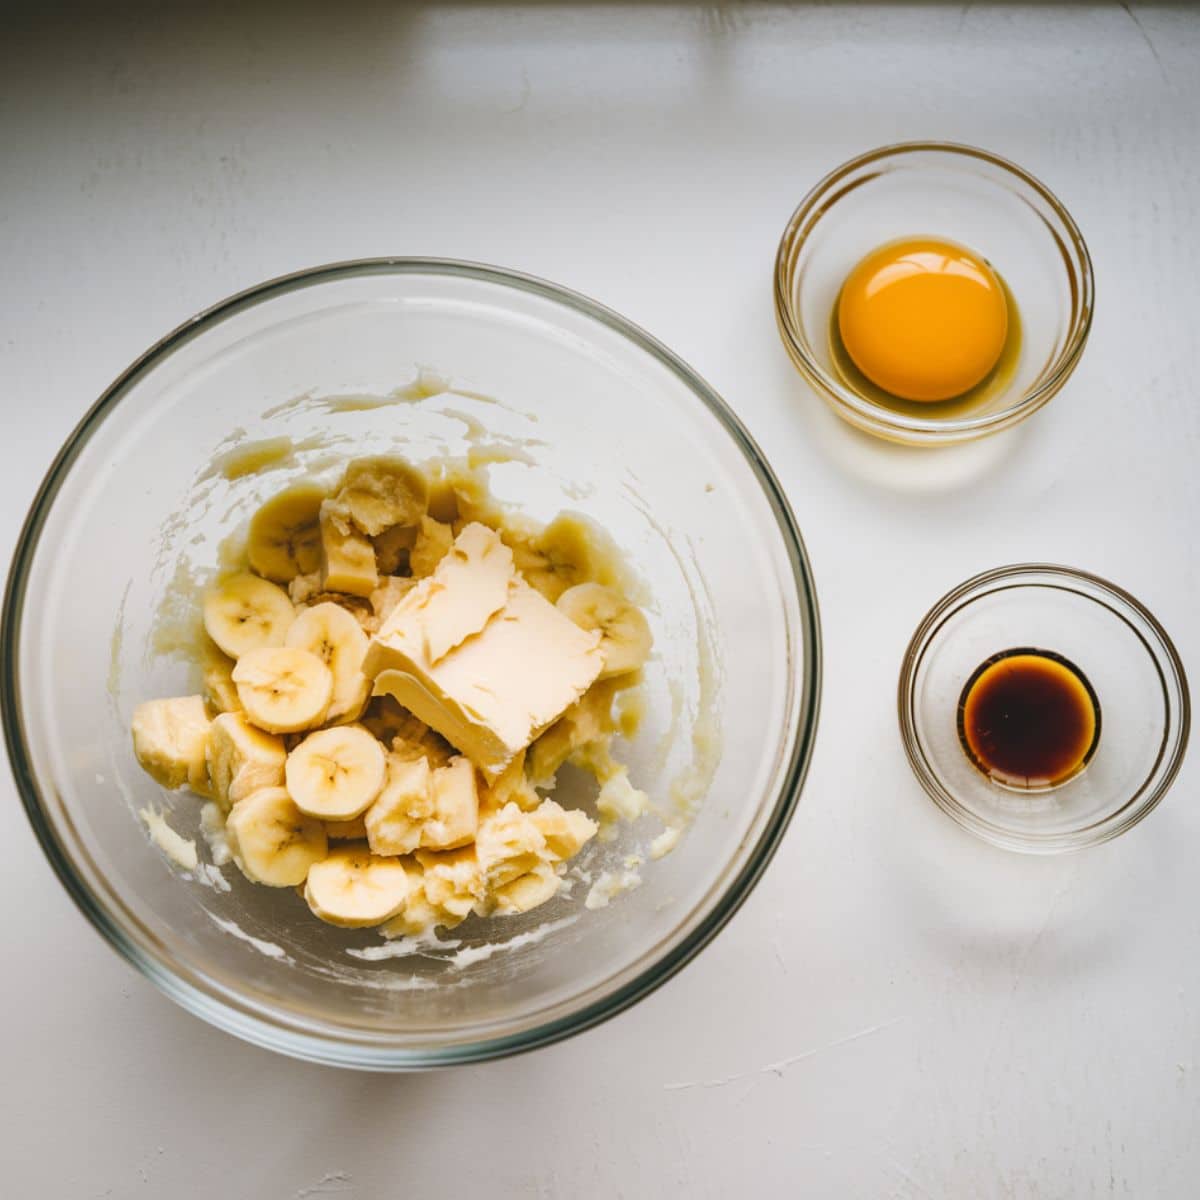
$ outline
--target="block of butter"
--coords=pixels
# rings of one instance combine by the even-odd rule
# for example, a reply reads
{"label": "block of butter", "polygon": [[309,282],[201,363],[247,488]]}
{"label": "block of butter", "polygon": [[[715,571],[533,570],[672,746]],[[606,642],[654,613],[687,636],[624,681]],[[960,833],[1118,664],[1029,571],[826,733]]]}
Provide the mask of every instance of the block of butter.
{"label": "block of butter", "polygon": [[491,529],[475,522],[465,527],[435,571],[402,598],[370,644],[363,666],[376,695],[388,694],[450,742],[490,779],[495,779],[519,752],[583,695],[602,670],[601,634],[578,627],[516,573],[511,551]]}

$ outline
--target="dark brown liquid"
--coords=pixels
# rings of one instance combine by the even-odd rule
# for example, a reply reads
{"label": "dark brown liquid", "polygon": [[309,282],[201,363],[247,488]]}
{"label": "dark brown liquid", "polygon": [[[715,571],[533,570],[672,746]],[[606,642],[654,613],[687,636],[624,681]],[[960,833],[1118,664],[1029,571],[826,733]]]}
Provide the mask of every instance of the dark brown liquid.
{"label": "dark brown liquid", "polygon": [[1048,651],[1024,648],[1005,651],[988,659],[974,672],[964,688],[958,706],[958,730],[965,752],[978,769],[1003,786],[1024,790],[1041,790],[1059,785],[1083,770],[1093,755],[1100,736],[1100,705],[1084,674],[1065,658]]}

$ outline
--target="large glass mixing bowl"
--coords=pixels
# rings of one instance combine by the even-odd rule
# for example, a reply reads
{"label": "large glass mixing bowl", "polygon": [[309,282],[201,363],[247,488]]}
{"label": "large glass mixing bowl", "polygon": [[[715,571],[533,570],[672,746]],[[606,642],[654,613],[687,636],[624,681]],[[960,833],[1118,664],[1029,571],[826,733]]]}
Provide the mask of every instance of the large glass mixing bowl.
{"label": "large glass mixing bowl", "polygon": [[[796,804],[812,749],[819,697],[819,632],[812,576],[792,513],[762,455],[728,407],[690,368],[645,333],[592,301],[531,277],[458,262],[404,259],[337,264],[283,278],[236,296],[180,327],[140,359],[100,398],[62,449],[36,498],[18,545],[3,610],[3,724],[18,786],[39,840],[66,888],[97,929],[161,990],[203,1018],[255,1043],[311,1060],[378,1069],[411,1069],[493,1057],[556,1040],[614,1014],[666,980],[714,936],[746,897],[777,846]],[[392,451],[420,460],[450,453],[487,461],[496,495],[542,519],[564,508],[586,512],[610,532],[643,585],[656,645],[644,682],[644,720],[617,749],[658,811],[581,854],[568,893],[524,917],[467,921],[446,948],[395,956],[373,930],[339,930],[316,921],[292,891],[250,885],[233,866],[211,868],[194,796],[163,792],[133,759],[128,720],[138,701],[196,691],[193,636],[198,590],[218,565],[220,545],[261,499],[298,477],[331,472],[349,456]],[[186,871],[148,837],[141,810],[157,810],[200,850],[200,866]],[[691,816],[673,852],[653,860],[652,840],[686,813]],[[598,878],[618,885],[607,907],[586,907]]]}

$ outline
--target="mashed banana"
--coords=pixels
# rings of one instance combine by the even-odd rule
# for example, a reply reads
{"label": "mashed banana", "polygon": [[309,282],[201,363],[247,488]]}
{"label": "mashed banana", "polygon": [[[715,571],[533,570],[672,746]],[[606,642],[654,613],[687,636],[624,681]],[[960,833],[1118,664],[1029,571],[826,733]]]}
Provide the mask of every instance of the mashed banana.
{"label": "mashed banana", "polygon": [[[317,918],[344,927],[379,926],[387,936],[420,936],[477,916],[526,913],[558,894],[568,862],[605,826],[642,815],[648,801],[608,750],[632,686],[652,646],[649,625],[629,594],[619,558],[606,536],[584,517],[564,513],[544,528],[498,507],[471,462],[449,461],[419,468],[393,457],[351,461],[336,489],[294,484],[260,506],[250,523],[243,556],[203,598],[202,695],[146,701],[133,713],[132,732],[136,758],[164,787],[187,787],[206,802],[206,828],[223,823],[230,856],[250,881],[269,886],[298,888]],[[568,760],[596,776],[598,821],[545,796]]]}

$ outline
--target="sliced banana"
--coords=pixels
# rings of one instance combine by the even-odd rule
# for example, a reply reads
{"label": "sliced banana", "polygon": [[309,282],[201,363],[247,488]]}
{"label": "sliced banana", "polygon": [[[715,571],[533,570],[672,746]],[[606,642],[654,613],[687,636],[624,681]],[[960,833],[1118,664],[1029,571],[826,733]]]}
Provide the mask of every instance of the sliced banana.
{"label": "sliced banana", "polygon": [[649,809],[649,797],[645,792],[633,786],[628,777],[627,768],[621,767],[613,773],[604,781],[596,800],[596,810],[605,821],[625,820],[631,822],[642,816]]}
{"label": "sliced banana", "polygon": [[365,819],[368,840],[373,852],[380,855],[405,855],[418,849],[449,850],[465,846],[473,842],[478,824],[479,804],[474,767],[466,758],[454,757],[448,765],[432,768],[428,759],[419,754],[408,759],[394,754],[389,756],[387,780],[379,797],[366,812]]}
{"label": "sliced banana", "polygon": [[236,659],[257,648],[281,646],[295,615],[295,610],[287,594],[277,585],[248,572],[240,572],[227,577],[206,594],[203,606],[203,622],[207,633],[223,652]]}
{"label": "sliced banana", "polygon": [[613,731],[612,707],[617,685],[610,681],[600,681],[593,685],[577,703],[570,708],[528,748],[526,760],[527,774],[536,787],[546,787],[551,784],[557,771],[568,758],[583,747],[600,741]]}
{"label": "sliced banana", "polygon": [[384,623],[398,604],[417,584],[416,579],[406,576],[387,576],[380,579],[380,586],[373,591],[369,599],[375,616],[380,626]]}
{"label": "sliced banana", "polygon": [[219,650],[207,637],[200,658],[201,675],[204,698],[209,707],[216,712],[240,712],[242,707],[232,676],[234,660]]}
{"label": "sliced banana", "polygon": [[479,793],[478,803],[480,819],[492,815],[510,802],[516,803],[520,808],[527,811],[537,808],[541,802],[541,798],[531,784],[525,770],[526,751],[520,751],[500,775],[491,784],[485,783]]}
{"label": "sliced banana", "polygon": [[452,918],[432,905],[425,894],[423,883],[419,872],[400,912],[381,926],[379,932],[388,939],[406,937],[417,938],[430,936],[438,926],[450,928],[461,922],[462,918]]}
{"label": "sliced banana", "polygon": [[377,567],[381,575],[396,575],[408,566],[409,553],[415,544],[418,530],[416,525],[397,525],[386,530],[372,539],[376,557]]}
{"label": "sliced banana", "polygon": [[280,646],[252,650],[239,659],[232,673],[245,714],[258,727],[272,733],[291,733],[311,728],[324,720],[333,695],[334,679],[332,672],[314,653],[294,647]]}
{"label": "sliced banana", "polygon": [[406,730],[415,718],[390,695],[372,696],[360,723],[381,742],[390,746],[394,738],[401,732]]}
{"label": "sliced banana", "polygon": [[322,590],[367,597],[378,585],[378,572],[373,544],[350,521],[348,515],[332,501],[326,501],[321,507],[319,519],[321,542],[321,560],[320,569]]}
{"label": "sliced banana", "polygon": [[451,525],[460,518],[459,502],[454,478],[440,471],[430,481],[427,508],[428,515],[439,522]]}
{"label": "sliced banana", "polygon": [[286,787],[302,811],[326,820],[350,820],[364,813],[380,794],[386,779],[386,760],[382,745],[361,725],[348,725],[322,730],[307,736],[288,756],[285,771]]}
{"label": "sliced banana", "polygon": [[346,821],[324,821],[327,838],[331,840],[350,841],[362,841],[367,839],[367,833],[364,818],[362,816]]}
{"label": "sliced banana", "polygon": [[527,873],[496,889],[493,894],[496,915],[506,916],[523,914],[545,903],[554,897],[561,887],[562,879],[549,864],[542,864]]}
{"label": "sliced banana", "polygon": [[403,461],[384,457],[368,457],[355,460],[348,465],[342,486],[336,500],[346,511],[357,528],[369,536],[376,536],[393,526],[412,526],[425,514],[428,497],[428,483],[421,472]]}
{"label": "sliced banana", "polygon": [[549,855],[561,862],[571,859],[598,832],[598,825],[581,810],[565,809],[552,800],[545,800],[529,816],[544,837]]}
{"label": "sliced banana", "polygon": [[406,758],[394,754],[387,756],[386,782],[380,794],[365,813],[366,836],[373,853],[383,856],[397,856],[411,853],[420,846],[424,823],[434,813],[433,772],[428,761],[422,756]]}
{"label": "sliced banana", "polygon": [[603,556],[596,550],[605,538],[601,530],[585,517],[572,513],[562,513],[538,533],[515,525],[512,540],[515,564],[528,583],[554,604],[568,588],[604,575],[602,567]]}
{"label": "sliced banana", "polygon": [[282,738],[262,731],[251,724],[242,713],[227,713],[217,716],[211,723],[205,753],[214,800],[225,811],[259,789],[283,785],[286,753]]}
{"label": "sliced banana", "polygon": [[344,927],[364,927],[382,924],[402,911],[413,885],[407,868],[400,860],[373,856],[364,843],[355,843],[333,849],[324,860],[310,867],[303,895],[313,913],[328,923]]}
{"label": "sliced banana", "polygon": [[422,828],[421,847],[432,850],[452,850],[466,845],[474,840],[478,825],[478,797],[474,767],[467,758],[459,756],[452,759],[450,763],[433,771],[432,780],[434,811]]}
{"label": "sliced banana", "polygon": [[135,756],[143,768],[164,787],[173,790],[187,785],[200,796],[209,796],[210,788],[205,752],[211,724],[202,696],[196,695],[149,701],[138,705],[134,712],[131,725]]}
{"label": "sliced banana", "polygon": [[413,578],[420,579],[432,575],[439,564],[450,551],[454,541],[455,535],[451,526],[426,516],[421,518],[415,543],[410,553],[410,568]]}
{"label": "sliced banana", "polygon": [[301,612],[289,629],[285,645],[307,651],[322,661],[329,669],[333,678],[332,696],[324,717],[325,722],[354,721],[361,715],[370,697],[371,685],[361,669],[369,641],[358,621],[347,611],[333,602],[323,602]]}
{"label": "sliced banana", "polygon": [[373,696],[360,723],[380,741],[404,758],[423,756],[429,760],[431,766],[445,765],[455,752],[447,742],[389,695]]}
{"label": "sliced banana", "polygon": [[314,597],[318,596],[322,591],[320,567],[314,572],[295,576],[288,584],[288,594],[294,605],[299,606],[311,603]]}
{"label": "sliced banana", "polygon": [[326,830],[322,822],[301,812],[292,800],[285,788],[275,787],[256,791],[239,802],[227,818],[225,832],[233,859],[246,877],[253,882],[276,887],[293,887],[303,884],[313,866],[325,858],[328,851]]}
{"label": "sliced banana", "polygon": [[587,582],[568,588],[557,600],[557,608],[581,629],[598,630],[602,633],[600,648],[605,660],[600,679],[630,672],[641,667],[648,657],[652,644],[652,637],[648,622],[640,609],[626,600],[614,589],[598,583]]}
{"label": "sliced banana", "polygon": [[320,508],[327,495],[326,490],[314,483],[302,483],[289,488],[270,499],[260,507],[250,521],[246,549],[250,566],[263,577],[286,584],[298,575],[315,572],[320,564],[320,533],[318,519]]}
{"label": "sliced banana", "polygon": [[495,890],[530,872],[549,857],[545,838],[529,814],[511,803],[479,824],[475,847],[478,863],[488,887]]}
{"label": "sliced banana", "polygon": [[436,852],[421,850],[415,856],[422,869],[425,895],[430,904],[440,913],[450,915],[456,923],[474,911],[482,916],[487,911],[488,905],[484,876],[474,847],[468,846],[456,850]]}

